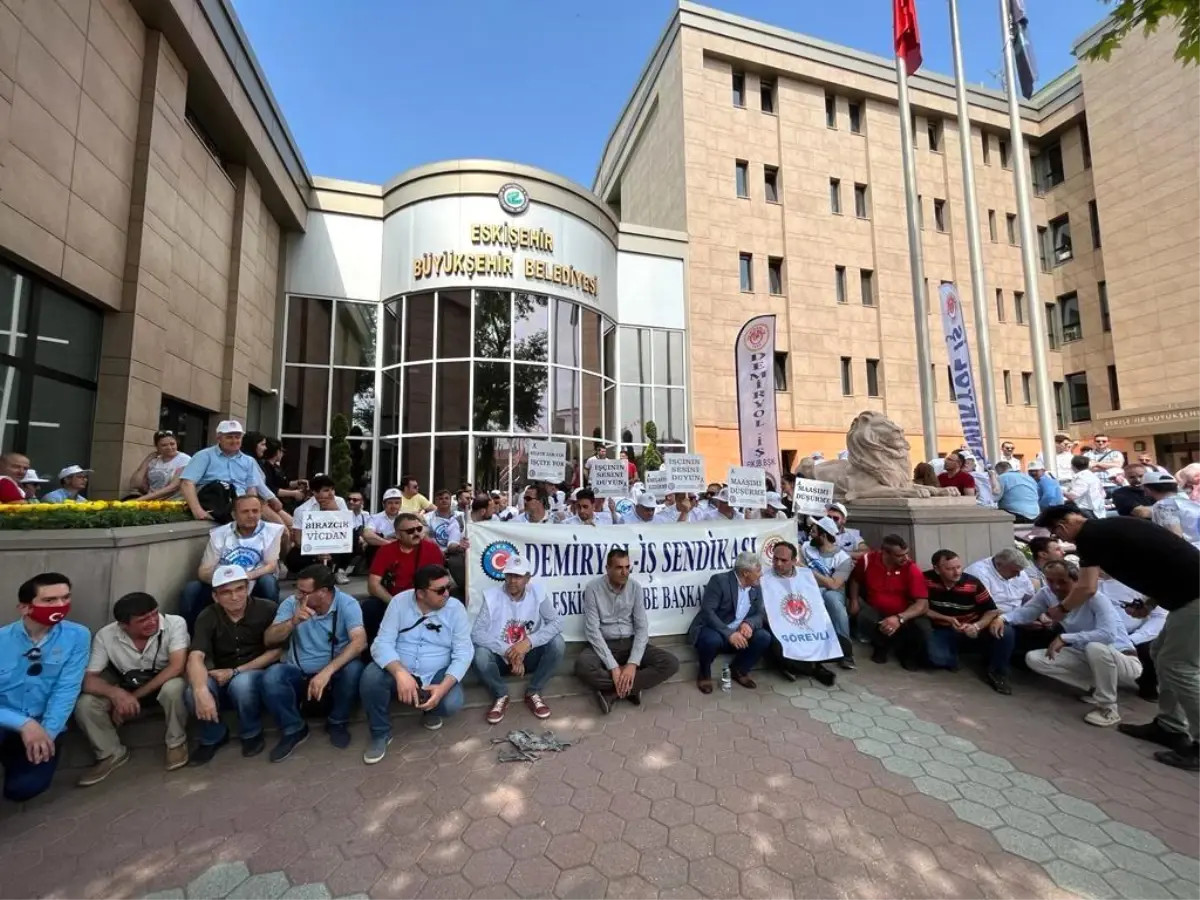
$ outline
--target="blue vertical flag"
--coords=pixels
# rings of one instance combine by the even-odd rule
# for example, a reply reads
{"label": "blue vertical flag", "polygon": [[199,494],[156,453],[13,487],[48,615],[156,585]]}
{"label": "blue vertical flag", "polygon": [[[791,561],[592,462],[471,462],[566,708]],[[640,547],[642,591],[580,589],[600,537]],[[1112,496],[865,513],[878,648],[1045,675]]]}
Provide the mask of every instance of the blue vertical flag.
{"label": "blue vertical flag", "polygon": [[1022,95],[1027,99],[1031,98],[1035,90],[1035,83],[1038,77],[1037,66],[1028,32],[1028,20],[1025,10],[1025,0],[1010,0],[1010,8],[1011,20],[1010,27],[1018,80]]}

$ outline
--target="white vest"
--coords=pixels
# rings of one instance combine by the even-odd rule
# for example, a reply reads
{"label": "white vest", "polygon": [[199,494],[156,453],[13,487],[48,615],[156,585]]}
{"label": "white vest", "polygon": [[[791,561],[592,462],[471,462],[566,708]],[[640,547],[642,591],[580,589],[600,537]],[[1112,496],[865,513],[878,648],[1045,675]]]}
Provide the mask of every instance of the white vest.
{"label": "white vest", "polygon": [[484,600],[488,608],[490,629],[493,635],[497,635],[502,643],[511,646],[532,635],[542,626],[540,607],[545,597],[544,590],[531,581],[526,587],[523,597],[515,603],[502,587],[494,587],[486,593]]}

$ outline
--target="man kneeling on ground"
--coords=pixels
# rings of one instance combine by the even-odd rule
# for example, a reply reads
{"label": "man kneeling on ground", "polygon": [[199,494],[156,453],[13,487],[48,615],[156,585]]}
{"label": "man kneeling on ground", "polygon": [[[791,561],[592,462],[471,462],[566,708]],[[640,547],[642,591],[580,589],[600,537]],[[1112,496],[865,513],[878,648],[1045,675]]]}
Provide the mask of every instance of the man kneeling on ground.
{"label": "man kneeling on ground", "polygon": [[[885,663],[890,649],[894,647],[903,667],[910,670],[919,668],[931,625],[925,614],[928,607],[925,579],[921,570],[909,557],[908,543],[898,535],[893,534],[883,537],[880,550],[872,550],[859,559],[847,584],[848,612],[856,621],[859,634],[873,645],[872,662]],[[860,601],[860,595],[865,592],[865,600]]]}
{"label": "man kneeling on ground", "polygon": [[348,725],[352,705],[358,694],[364,664],[359,657],[368,645],[360,605],[356,598],[337,589],[334,572],[322,565],[311,565],[299,571],[294,595],[284,600],[264,638],[267,647],[285,647],[281,661],[264,673],[262,689],[264,702],[279,726],[282,736],[268,758],[274,763],[287,758],[310,734],[302,711],[307,702],[328,708],[327,732],[334,747],[342,750],[350,745]]}
{"label": "man kneeling on ground", "polygon": [[81,694],[75,706],[75,718],[90,744],[98,762],[77,781],[80,787],[96,785],[129,759],[129,752],[119,739],[117,727],[143,713],[143,704],[157,700],[166,716],[166,770],[182,768],[188,761],[186,725],[188,714],[184,700],[185,672],[189,639],[186,624],[182,616],[161,614],[155,597],[141,592],[121,596],[112,609],[115,621],[104,626],[94,636]]}

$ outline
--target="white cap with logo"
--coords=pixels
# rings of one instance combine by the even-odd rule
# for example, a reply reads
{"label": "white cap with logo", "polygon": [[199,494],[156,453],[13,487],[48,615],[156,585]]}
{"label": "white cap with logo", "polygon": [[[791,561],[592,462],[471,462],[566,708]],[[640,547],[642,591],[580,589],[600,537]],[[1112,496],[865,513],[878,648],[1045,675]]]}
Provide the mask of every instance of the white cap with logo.
{"label": "white cap with logo", "polygon": [[35,469],[29,468],[20,482],[22,484],[43,484],[48,483],[48,479],[42,478],[39,476]]}
{"label": "white cap with logo", "polygon": [[382,500],[385,501],[396,499],[402,500],[404,499],[402,491],[396,488],[389,488],[382,496]]}
{"label": "white cap with logo", "polygon": [[244,434],[245,430],[240,422],[236,420],[222,420],[217,426],[215,433],[219,435],[232,434]]}
{"label": "white cap with logo", "polygon": [[532,565],[528,559],[518,554],[510,555],[502,568],[502,575],[527,576],[531,576],[533,573]]}
{"label": "white cap with logo", "polygon": [[770,508],[781,510],[785,510],[787,506],[779,492],[769,491],[766,494],[766,505]]}
{"label": "white cap with logo", "polygon": [[827,510],[836,510],[844,517],[848,518],[848,512],[846,506],[839,502],[831,503],[827,508]]}
{"label": "white cap with logo", "polygon": [[70,465],[60,470],[58,477],[59,481],[69,477],[81,474],[90,474],[94,471],[90,469],[85,469],[77,465]]}
{"label": "white cap with logo", "polygon": [[653,494],[646,492],[642,492],[637,499],[637,505],[640,507],[650,509],[657,509],[658,504]]}
{"label": "white cap with logo", "polygon": [[214,589],[224,585],[241,581],[248,581],[248,575],[244,568],[238,565],[225,565],[219,567],[214,571],[211,584]]}
{"label": "white cap with logo", "polygon": [[828,516],[816,520],[815,525],[820,528],[832,537],[836,538],[838,535],[838,527],[836,522]]}

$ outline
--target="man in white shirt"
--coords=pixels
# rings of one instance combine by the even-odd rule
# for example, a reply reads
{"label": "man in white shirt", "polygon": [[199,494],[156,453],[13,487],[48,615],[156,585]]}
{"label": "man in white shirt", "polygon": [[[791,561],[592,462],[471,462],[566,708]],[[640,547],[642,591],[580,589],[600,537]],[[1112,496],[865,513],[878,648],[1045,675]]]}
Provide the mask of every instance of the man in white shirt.
{"label": "man in white shirt", "polygon": [[436,492],[434,500],[435,508],[424,516],[430,537],[439,545],[443,552],[456,552],[462,550],[463,532],[461,520],[452,508],[452,495],[448,489],[442,488]]}
{"label": "man in white shirt", "polygon": [[602,461],[607,459],[607,447],[604,445],[599,445],[595,450],[594,455],[588,458],[584,464],[584,484],[590,484],[592,468],[595,462]]}
{"label": "man in white shirt", "polygon": [[704,516],[701,510],[697,508],[696,498],[686,492],[677,492],[668,497],[668,501],[673,501],[664,506],[656,515],[654,521],[663,524],[672,524],[684,522],[698,522],[703,520]]}
{"label": "man in white shirt", "polygon": [[372,558],[376,549],[396,540],[394,521],[401,511],[404,498],[403,492],[396,488],[390,488],[384,492],[382,499],[384,509],[369,518],[364,528],[363,539],[368,548],[368,561]]}
{"label": "man in white shirt", "polygon": [[1014,548],[1006,548],[993,556],[983,558],[968,565],[964,571],[982,581],[1001,613],[1012,611],[1028,602],[1040,585],[1035,585],[1029,574],[1029,562],[1025,555]]}
{"label": "man in white shirt", "polygon": [[1091,470],[1096,473],[1102,484],[1107,484],[1111,482],[1114,476],[1122,470],[1125,464],[1125,458],[1123,452],[1111,447],[1108,436],[1103,434],[1096,434],[1093,439],[1093,448],[1085,453],[1091,464]]}
{"label": "man in white shirt", "polygon": [[1146,472],[1142,480],[1142,486],[1152,504],[1149,508],[1149,517],[1152,522],[1171,531],[1200,547],[1200,505],[1184,496],[1179,495],[1178,482],[1169,474],[1156,470]]}
{"label": "man in white shirt", "polygon": [[786,512],[787,507],[783,500],[782,495],[778,492],[772,491],[768,491],[766,495],[766,508],[762,513],[761,518],[768,519],[784,519],[788,518]]}
{"label": "man in white shirt", "polygon": [[648,492],[642,492],[635,501],[632,515],[624,516],[619,513],[612,517],[614,524],[647,525],[657,522],[658,504],[653,495]]}
{"label": "man in white shirt", "polygon": [[1054,475],[1060,484],[1067,485],[1075,474],[1071,464],[1075,454],[1073,449],[1075,444],[1074,440],[1068,434],[1061,432],[1055,436],[1057,454],[1055,458]]}
{"label": "man in white shirt", "polygon": [[1144,596],[1102,572],[1097,592],[1110,599],[1120,616],[1143,666],[1142,675],[1137,679],[1138,693],[1141,698],[1153,702],[1158,700],[1157,676],[1152,649],[1153,642],[1161,632],[1166,621],[1168,610],[1147,603]]}
{"label": "man in white shirt", "polygon": [[603,524],[612,524],[613,520],[611,513],[602,516],[597,509],[597,500],[593,491],[589,488],[578,489],[574,494],[575,514],[566,518],[562,524],[571,525],[596,526]]}
{"label": "man in white shirt", "polygon": [[1069,483],[1065,485],[1063,493],[1066,499],[1074,502],[1079,509],[1095,518],[1102,518],[1106,517],[1105,502],[1105,494],[1099,476],[1090,470],[1091,462],[1087,455],[1076,455],[1072,460],[1073,475]]}
{"label": "man in white shirt", "polygon": [[81,788],[97,784],[129,760],[129,750],[120,742],[117,727],[141,715],[146,704],[156,701],[166,715],[166,769],[170,771],[185,766],[189,760],[186,729],[188,712],[184,699],[186,657],[190,639],[183,617],[160,613],[157,601],[151,595],[138,592],[122,596],[113,606],[114,620],[95,633],[82,689],[75,706],[75,718],[90,743],[97,762],[77,781]]}
{"label": "man in white shirt", "polygon": [[869,548],[857,529],[846,527],[848,512],[846,506],[838,501],[827,507],[826,515],[836,523],[839,529],[837,539],[838,546],[850,555],[855,562],[868,552]]}
{"label": "man in white shirt", "polygon": [[514,518],[513,523],[546,524],[552,522],[552,517],[549,511],[549,498],[545,492],[530,484],[523,493],[524,511]]}
{"label": "man in white shirt", "polygon": [[730,505],[728,488],[723,488],[712,498],[707,519],[714,521],[739,521],[745,518],[744,513]]}
{"label": "man in white shirt", "polygon": [[1021,460],[1015,456],[1015,445],[1006,441],[1001,444],[1001,452],[997,462],[1003,461],[1008,463],[1013,471],[1022,471]]}
{"label": "man in white shirt", "polygon": [[811,570],[820,589],[826,610],[829,616],[843,653],[838,665],[844,669],[856,669],[850,633],[850,623],[845,588],[854,566],[854,561],[849,553],[838,545],[838,526],[831,517],[825,516],[816,521],[810,529],[810,539],[800,547],[799,564]]}

